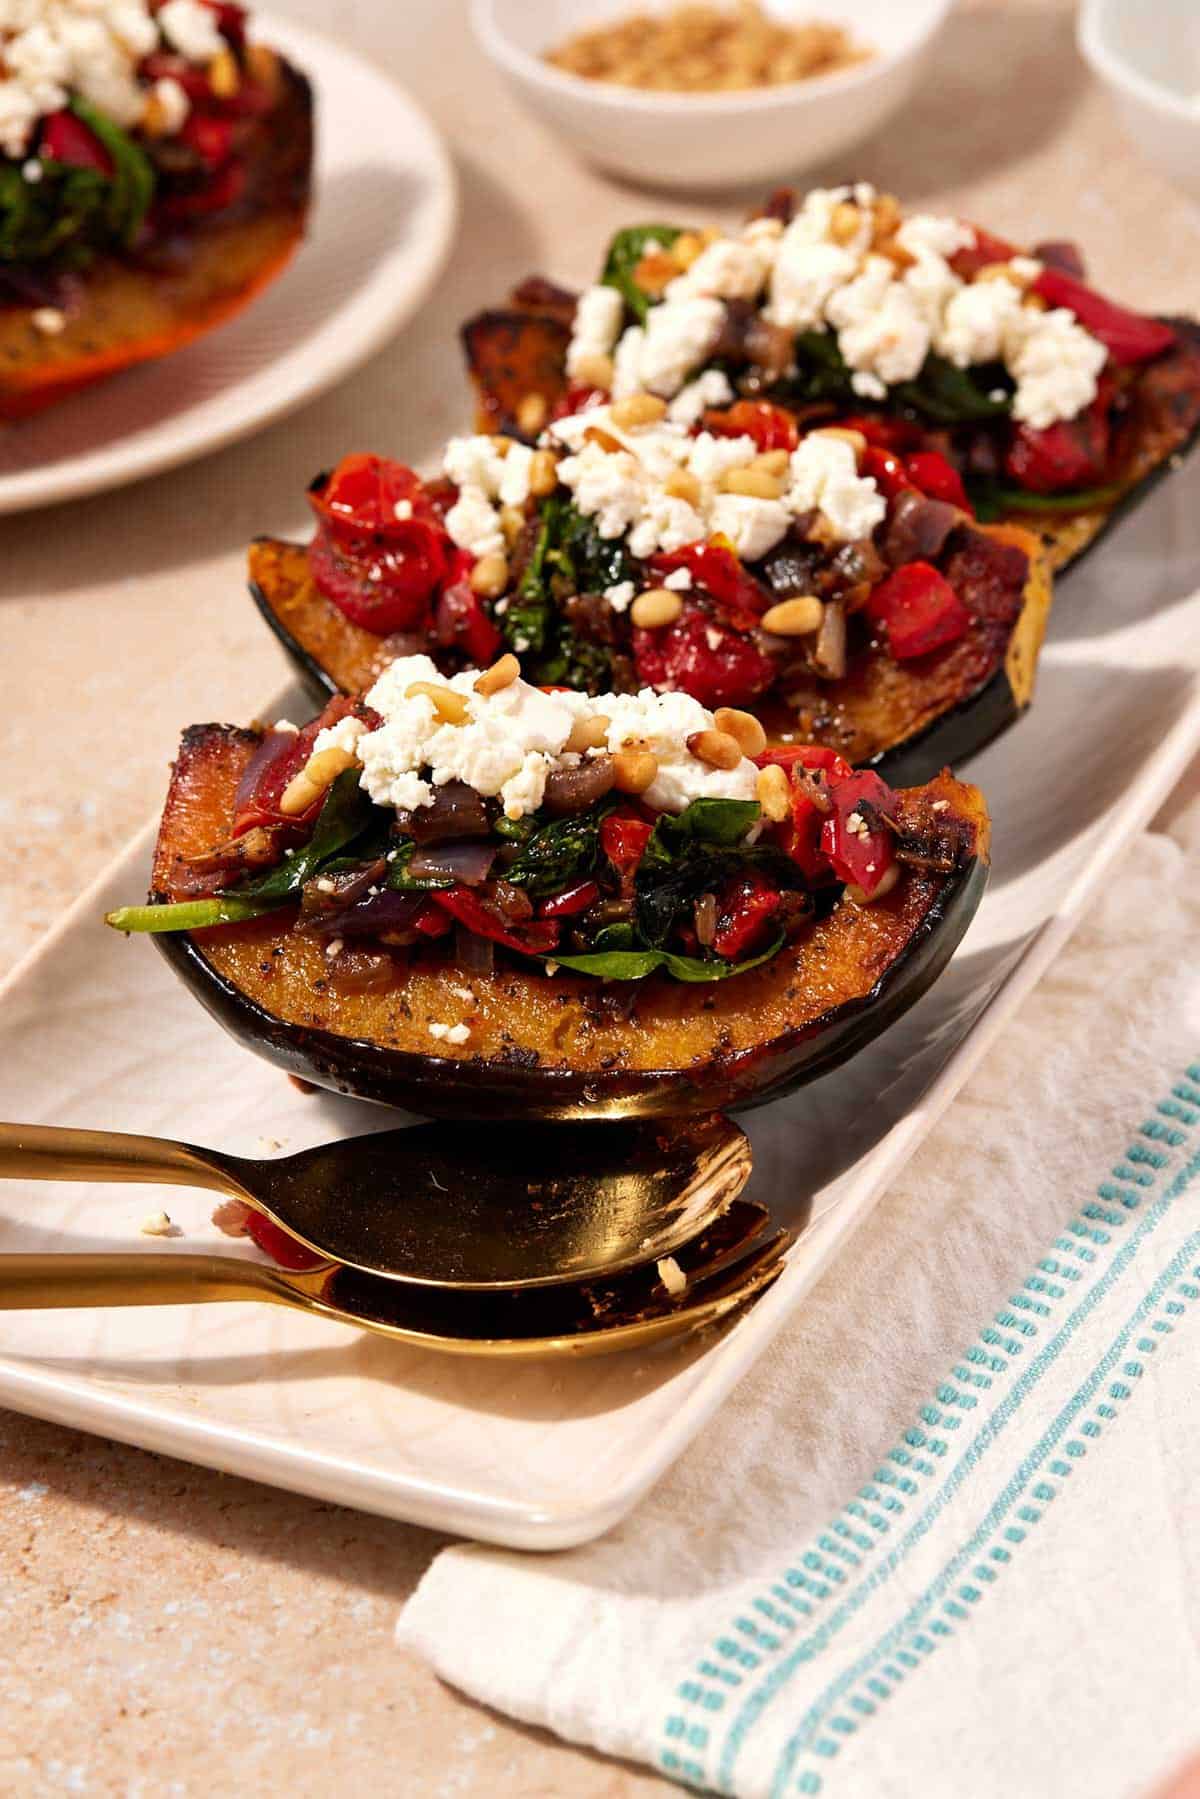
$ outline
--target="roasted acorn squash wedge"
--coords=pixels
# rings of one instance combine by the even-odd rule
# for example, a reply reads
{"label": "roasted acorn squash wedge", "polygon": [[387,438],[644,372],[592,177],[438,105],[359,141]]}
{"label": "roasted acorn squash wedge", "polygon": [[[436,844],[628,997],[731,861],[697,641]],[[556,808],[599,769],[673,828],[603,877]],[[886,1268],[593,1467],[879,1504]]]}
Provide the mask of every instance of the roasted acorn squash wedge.
{"label": "roasted acorn squash wedge", "polygon": [[[979,535],[1027,555],[1028,571],[1020,613],[1014,623],[1004,594],[999,594],[999,609],[948,651],[900,664],[884,653],[858,659],[845,682],[812,685],[812,703],[798,732],[796,710],[769,699],[757,708],[772,740],[823,742],[857,764],[875,766],[891,783],[921,783],[947,764],[955,767],[1009,726],[1030,703],[1052,599],[1052,583],[1043,547],[1031,532],[1008,524],[982,527]],[[351,622],[312,582],[305,546],[260,538],[249,552],[250,592],[262,616],[282,644],[309,691],[322,701],[336,692],[365,692],[391,657],[389,641]],[[409,654],[411,641],[397,647]]]}
{"label": "roasted acorn squash wedge", "polygon": [[[834,1068],[878,1035],[924,993],[946,964],[978,905],[987,876],[990,822],[980,793],[943,773],[926,786],[901,793],[900,832],[924,865],[908,864],[888,897],[861,909],[842,899],[801,940],[738,978],[700,989],[654,976],[640,983],[606,984],[560,971],[554,977],[515,964],[471,977],[470,1038],[460,1049],[431,1051],[430,1025],[464,1002],[448,993],[465,979],[448,959],[398,971],[395,987],[366,993],[339,991],[320,944],[292,932],[290,912],[193,933],[155,937],[158,947],[205,1007],[244,1045],[291,1073],[338,1091],[436,1116],[562,1119],[667,1115],[758,1105]],[[259,740],[256,732],[205,724],[186,731],[172,776],[154,859],[152,899],[175,899],[187,894],[186,862],[228,833],[237,783]]]}
{"label": "roasted acorn squash wedge", "polygon": [[259,140],[249,156],[246,191],[231,210],[191,229],[179,253],[157,263],[115,256],[100,258],[83,277],[83,302],[61,332],[49,337],[35,328],[33,308],[0,306],[0,421],[24,418],[126,368],[167,355],[233,317],[282,271],[303,237],[309,201],[313,139],[313,105],[310,84],[300,72],[280,62],[281,99],[259,125]]}

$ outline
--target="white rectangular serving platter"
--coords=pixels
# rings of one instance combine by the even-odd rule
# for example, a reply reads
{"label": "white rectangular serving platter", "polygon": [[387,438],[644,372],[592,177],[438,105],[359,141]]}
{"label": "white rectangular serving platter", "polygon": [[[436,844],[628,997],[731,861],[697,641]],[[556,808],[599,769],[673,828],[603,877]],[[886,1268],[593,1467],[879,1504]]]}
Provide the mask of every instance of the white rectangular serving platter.
{"label": "white rectangular serving platter", "polygon": [[[986,792],[995,821],[994,874],[982,907],[949,971],[917,1007],[849,1066],[745,1119],[757,1157],[751,1191],[801,1231],[782,1278],[741,1320],[717,1335],[653,1353],[526,1367],[417,1353],[275,1308],[252,1305],[0,1313],[0,1404],[349,1505],[512,1546],[549,1549],[584,1541],[614,1526],[671,1463],[799,1303],[941,1113],[1089,905],[1114,861],[1148,822],[1200,744],[1200,498],[1196,468],[1177,472],[1061,586],[1034,709],[969,768]],[[240,1049],[199,1009],[148,943],[107,932],[101,913],[144,892],[152,832],[148,828],[0,989],[1,1110],[11,1119],[155,1132],[254,1155],[268,1138],[290,1151],[327,1138],[395,1124],[395,1115],[332,1095],[302,1096],[276,1071]],[[211,1195],[167,1189],[11,1182],[0,1188],[0,1252],[90,1249],[245,1252],[210,1226]],[[139,1236],[139,1220],[162,1204],[185,1232],[167,1243]]]}

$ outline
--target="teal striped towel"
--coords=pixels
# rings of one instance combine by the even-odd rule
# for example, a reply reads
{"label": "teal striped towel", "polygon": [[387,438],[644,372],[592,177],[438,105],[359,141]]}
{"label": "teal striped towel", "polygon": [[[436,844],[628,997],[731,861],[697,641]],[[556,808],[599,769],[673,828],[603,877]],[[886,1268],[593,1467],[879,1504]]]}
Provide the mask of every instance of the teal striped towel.
{"label": "teal striped towel", "polygon": [[1200,805],[1177,802],[1170,826],[1143,838],[1075,938],[884,1201],[718,1418],[631,1518],[602,1542],[541,1559],[484,1547],[455,1547],[438,1556],[401,1618],[399,1638],[472,1696],[575,1741],[645,1762],[692,1787],[755,1798],[1134,1799],[1200,1743],[1200,900]]}

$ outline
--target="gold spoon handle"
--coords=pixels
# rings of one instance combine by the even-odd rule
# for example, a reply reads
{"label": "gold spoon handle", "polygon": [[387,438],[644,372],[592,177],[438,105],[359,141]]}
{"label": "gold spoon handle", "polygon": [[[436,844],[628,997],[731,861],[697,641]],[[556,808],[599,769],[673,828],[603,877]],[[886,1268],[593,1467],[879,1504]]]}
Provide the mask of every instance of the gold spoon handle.
{"label": "gold spoon handle", "polygon": [[261,1300],[296,1304],[296,1297],[272,1268],[230,1257],[120,1253],[0,1254],[0,1310],[191,1304],[230,1301]]}
{"label": "gold spoon handle", "polygon": [[0,1122],[0,1178],[67,1179],[96,1182],[168,1183],[204,1187],[241,1196],[242,1189],[203,1153],[183,1143],[141,1135]]}

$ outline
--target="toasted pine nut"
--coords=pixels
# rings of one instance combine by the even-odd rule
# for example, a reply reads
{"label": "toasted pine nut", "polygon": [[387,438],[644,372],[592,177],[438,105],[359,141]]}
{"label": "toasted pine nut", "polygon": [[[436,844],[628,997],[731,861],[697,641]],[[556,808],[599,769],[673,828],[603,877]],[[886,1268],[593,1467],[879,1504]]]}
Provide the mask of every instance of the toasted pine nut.
{"label": "toasted pine nut", "polygon": [[752,758],[761,754],[766,746],[766,734],[759,720],[746,711],[729,707],[719,707],[714,714],[714,722],[717,730],[726,734],[734,739],[745,756]]}
{"label": "toasted pine nut", "polygon": [[616,751],[613,757],[614,785],[618,790],[633,794],[640,794],[651,786],[658,774],[658,764],[654,755],[647,750],[627,747]]}
{"label": "toasted pine nut", "polygon": [[600,448],[609,453],[624,451],[624,445],[609,432],[599,427],[593,426],[588,428],[584,435],[584,440],[595,444]]}
{"label": "toasted pine nut", "polygon": [[781,476],[770,474],[758,467],[731,468],[723,475],[720,485],[723,492],[770,500],[779,499],[782,495],[785,483]]}
{"label": "toasted pine nut", "polygon": [[501,691],[511,685],[520,676],[520,665],[517,657],[511,653],[506,653],[479,675],[474,684],[474,691],[481,696],[486,697]]}
{"label": "toasted pine nut", "polygon": [[236,59],[229,48],[224,48],[215,55],[209,63],[207,69],[208,82],[215,97],[222,99],[229,99],[236,95],[240,86],[240,73]]}
{"label": "toasted pine nut", "polygon": [[697,505],[701,497],[701,488],[698,478],[688,470],[676,470],[664,481],[664,490],[668,495],[681,499],[693,506]]}
{"label": "toasted pine nut", "polygon": [[525,527],[525,517],[522,511],[517,507],[506,505],[499,509],[499,524],[507,546],[511,550]]}
{"label": "toasted pine nut", "polygon": [[430,700],[441,722],[456,725],[466,723],[469,715],[465,696],[449,688],[430,682],[416,682],[405,690],[405,698],[425,697]]}
{"label": "toasted pine nut", "polygon": [[139,125],[140,130],[148,138],[155,139],[166,135],[169,121],[167,111],[158,95],[152,91],[148,95]]}
{"label": "toasted pine nut", "polygon": [[759,771],[756,783],[756,796],[765,817],[771,822],[778,823],[786,820],[790,812],[790,785],[785,771],[779,765],[771,764]]}
{"label": "toasted pine nut", "polygon": [[275,87],[279,76],[279,62],[276,53],[266,45],[252,42],[243,50],[247,71],[254,80],[269,87]]}
{"label": "toasted pine nut", "polygon": [[867,440],[861,432],[849,427],[830,426],[821,428],[809,434],[848,443],[860,459],[867,447]]}
{"label": "toasted pine nut", "polygon": [[887,258],[901,271],[914,266],[916,258],[901,245],[895,237],[883,239],[878,245],[876,253]]}
{"label": "toasted pine nut", "polygon": [[633,282],[645,293],[655,296],[660,295],[679,272],[673,257],[664,251],[652,251],[640,258],[633,271]]}
{"label": "toasted pine nut", "polygon": [[891,892],[900,878],[900,863],[893,863],[885,872],[877,886],[871,894],[867,895],[859,885],[850,882],[844,889],[845,897],[857,905],[861,906],[875,903]]}
{"label": "toasted pine nut", "polygon": [[682,599],[678,593],[662,587],[649,589],[636,597],[630,606],[630,616],[634,625],[643,629],[658,629],[674,623],[679,617],[683,609]]}
{"label": "toasted pine nut", "polygon": [[498,552],[482,556],[472,568],[468,579],[471,590],[482,597],[497,599],[505,590],[509,576],[508,562],[503,554]]}
{"label": "toasted pine nut", "polygon": [[1024,291],[1022,304],[1026,309],[1044,311],[1048,309],[1048,303],[1042,294],[1032,289]]}
{"label": "toasted pine nut", "polygon": [[490,439],[492,445],[499,456],[505,457],[513,446],[516,440],[507,434],[501,433],[493,433]]}
{"label": "toasted pine nut", "polygon": [[974,282],[985,282],[999,280],[1013,281],[1014,277],[1008,261],[1000,261],[984,265],[977,270],[973,278]]}
{"label": "toasted pine nut", "polygon": [[873,211],[873,240],[875,244],[893,236],[902,222],[902,212],[898,199],[890,193],[876,195]]}
{"label": "toasted pine nut", "polygon": [[790,464],[790,452],[782,447],[760,453],[750,466],[761,470],[771,476],[783,476],[787,474]]}
{"label": "toasted pine nut", "polygon": [[529,474],[529,491],[535,497],[545,497],[552,493],[558,484],[557,460],[553,453],[545,448],[534,451],[530,461]]}
{"label": "toasted pine nut", "polygon": [[823,616],[822,602],[814,595],[804,595],[787,599],[768,609],[761,619],[761,628],[770,633],[783,636],[806,635],[820,628]]}
{"label": "toasted pine nut", "polygon": [[607,735],[611,721],[606,715],[598,714],[577,719],[564,747],[567,752],[582,753],[589,749],[605,747],[607,740]]}
{"label": "toasted pine nut", "polygon": [[586,386],[606,390],[611,390],[613,378],[613,361],[609,355],[592,354],[580,357],[574,367],[573,373],[576,380]]}
{"label": "toasted pine nut", "polygon": [[707,247],[721,238],[723,234],[720,228],[715,226],[708,226],[703,228],[699,234],[702,247]]}
{"label": "toasted pine nut", "polygon": [[631,429],[657,422],[665,416],[666,402],[657,396],[644,392],[637,392],[613,403],[610,409],[611,424],[620,429]]}
{"label": "toasted pine nut", "polygon": [[834,206],[830,217],[829,232],[832,241],[841,245],[849,243],[859,232],[861,217],[858,207],[850,202],[843,201]]}
{"label": "toasted pine nut", "polygon": [[309,780],[305,771],[301,770],[293,777],[284,790],[279,801],[279,811],[286,816],[297,816],[307,811],[323,790]]}
{"label": "toasted pine nut", "polygon": [[288,816],[295,816],[305,812],[341,772],[355,765],[357,758],[353,752],[337,746],[331,746],[309,757],[304,768],[297,773],[288,784],[279,801],[280,811]]}
{"label": "toasted pine nut", "polygon": [[537,392],[530,392],[521,399],[516,410],[516,421],[521,432],[527,436],[536,436],[544,427],[547,421],[549,408],[545,396]]}
{"label": "toasted pine nut", "polygon": [[705,729],[690,735],[687,740],[687,748],[693,756],[715,768],[725,770],[736,768],[742,760],[742,751],[736,739],[721,730]]}
{"label": "toasted pine nut", "polygon": [[700,255],[704,247],[698,234],[691,232],[683,232],[674,241],[670,247],[670,254],[680,270],[687,270]]}

